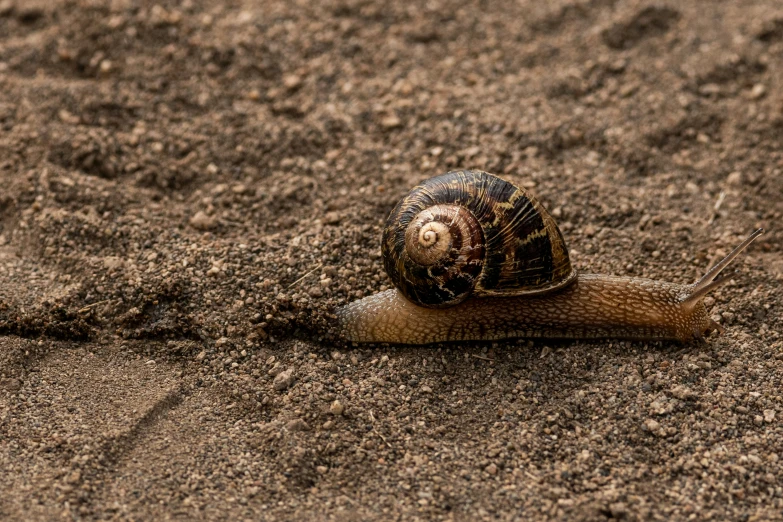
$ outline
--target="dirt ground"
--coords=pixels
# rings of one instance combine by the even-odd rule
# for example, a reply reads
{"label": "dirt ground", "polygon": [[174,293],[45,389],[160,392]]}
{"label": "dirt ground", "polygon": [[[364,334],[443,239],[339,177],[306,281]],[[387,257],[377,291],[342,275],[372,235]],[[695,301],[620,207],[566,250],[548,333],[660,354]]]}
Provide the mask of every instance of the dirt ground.
{"label": "dirt ground", "polygon": [[[783,261],[783,6],[779,1],[433,0],[411,3],[365,0],[289,1],[0,0],[0,520],[540,520],[765,520],[783,517],[783,343],[781,318]],[[757,226],[768,230],[738,263],[735,280],[708,299],[710,314],[725,326],[726,334],[693,344],[603,341],[467,343],[424,347],[348,346],[336,338],[334,308],[390,286],[379,259],[380,228],[395,202],[420,180],[456,168],[482,168],[530,188],[558,220],[579,270],[691,282]]]}

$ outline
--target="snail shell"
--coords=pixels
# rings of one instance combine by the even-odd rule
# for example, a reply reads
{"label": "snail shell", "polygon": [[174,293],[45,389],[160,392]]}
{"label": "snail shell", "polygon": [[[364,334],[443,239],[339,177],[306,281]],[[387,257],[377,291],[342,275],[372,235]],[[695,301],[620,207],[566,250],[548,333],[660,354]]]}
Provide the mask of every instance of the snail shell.
{"label": "snail shell", "polygon": [[388,217],[383,233],[382,250],[385,268],[393,283],[407,299],[422,306],[436,308],[455,305],[468,297],[536,295],[562,288],[575,281],[577,274],[571,264],[563,237],[554,220],[538,201],[523,189],[486,172],[464,170],[451,172],[424,181],[400,201]]}

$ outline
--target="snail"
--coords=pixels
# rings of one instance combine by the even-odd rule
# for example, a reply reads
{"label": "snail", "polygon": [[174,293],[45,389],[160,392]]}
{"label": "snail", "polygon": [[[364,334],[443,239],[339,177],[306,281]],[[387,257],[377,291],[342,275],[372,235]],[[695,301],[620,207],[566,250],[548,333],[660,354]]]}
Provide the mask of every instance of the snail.
{"label": "snail", "polygon": [[344,306],[336,311],[339,333],[347,341],[404,344],[426,344],[438,342],[516,338],[618,338],[636,340],[674,340],[683,342],[702,338],[711,330],[723,331],[722,327],[708,316],[703,297],[729,280],[729,276],[719,274],[764,231],[758,229],[694,284],[684,285],[642,278],[578,273],[571,265],[563,236],[553,218],[527,191],[486,172],[465,170],[450,172],[424,181],[399,202],[388,217],[381,244],[385,268],[395,287]]}

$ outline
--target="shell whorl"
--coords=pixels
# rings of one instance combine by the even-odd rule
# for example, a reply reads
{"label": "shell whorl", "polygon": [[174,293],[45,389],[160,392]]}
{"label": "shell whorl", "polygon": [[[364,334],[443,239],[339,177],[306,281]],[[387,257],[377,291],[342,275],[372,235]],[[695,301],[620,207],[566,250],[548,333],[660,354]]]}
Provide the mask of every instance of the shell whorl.
{"label": "shell whorl", "polygon": [[555,222],[542,206],[523,189],[488,173],[477,171],[454,171],[426,180],[399,202],[388,218],[382,241],[382,252],[386,270],[395,286],[412,302],[429,307],[443,307],[457,304],[469,296],[501,296],[545,293],[569,284],[576,278],[576,271],[572,268],[563,238]]}
{"label": "shell whorl", "polygon": [[483,233],[480,224],[466,208],[455,205],[435,205],[423,210],[415,216],[405,231],[405,250],[413,262],[423,266],[451,263],[450,269],[480,267],[478,262],[483,256]]}

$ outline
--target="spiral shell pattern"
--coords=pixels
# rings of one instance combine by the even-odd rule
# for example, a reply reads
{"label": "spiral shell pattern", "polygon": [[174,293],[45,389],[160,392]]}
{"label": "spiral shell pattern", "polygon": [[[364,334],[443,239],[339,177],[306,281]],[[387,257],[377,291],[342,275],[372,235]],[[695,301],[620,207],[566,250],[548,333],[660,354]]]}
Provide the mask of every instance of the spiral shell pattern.
{"label": "spiral shell pattern", "polygon": [[538,202],[523,189],[486,172],[465,170],[450,172],[427,180],[412,190],[392,211],[387,221],[382,240],[382,252],[386,270],[395,286],[412,302],[427,307],[445,307],[459,303],[469,296],[506,296],[544,293],[563,287],[576,279],[576,272],[571,265],[563,238],[554,220]]}

